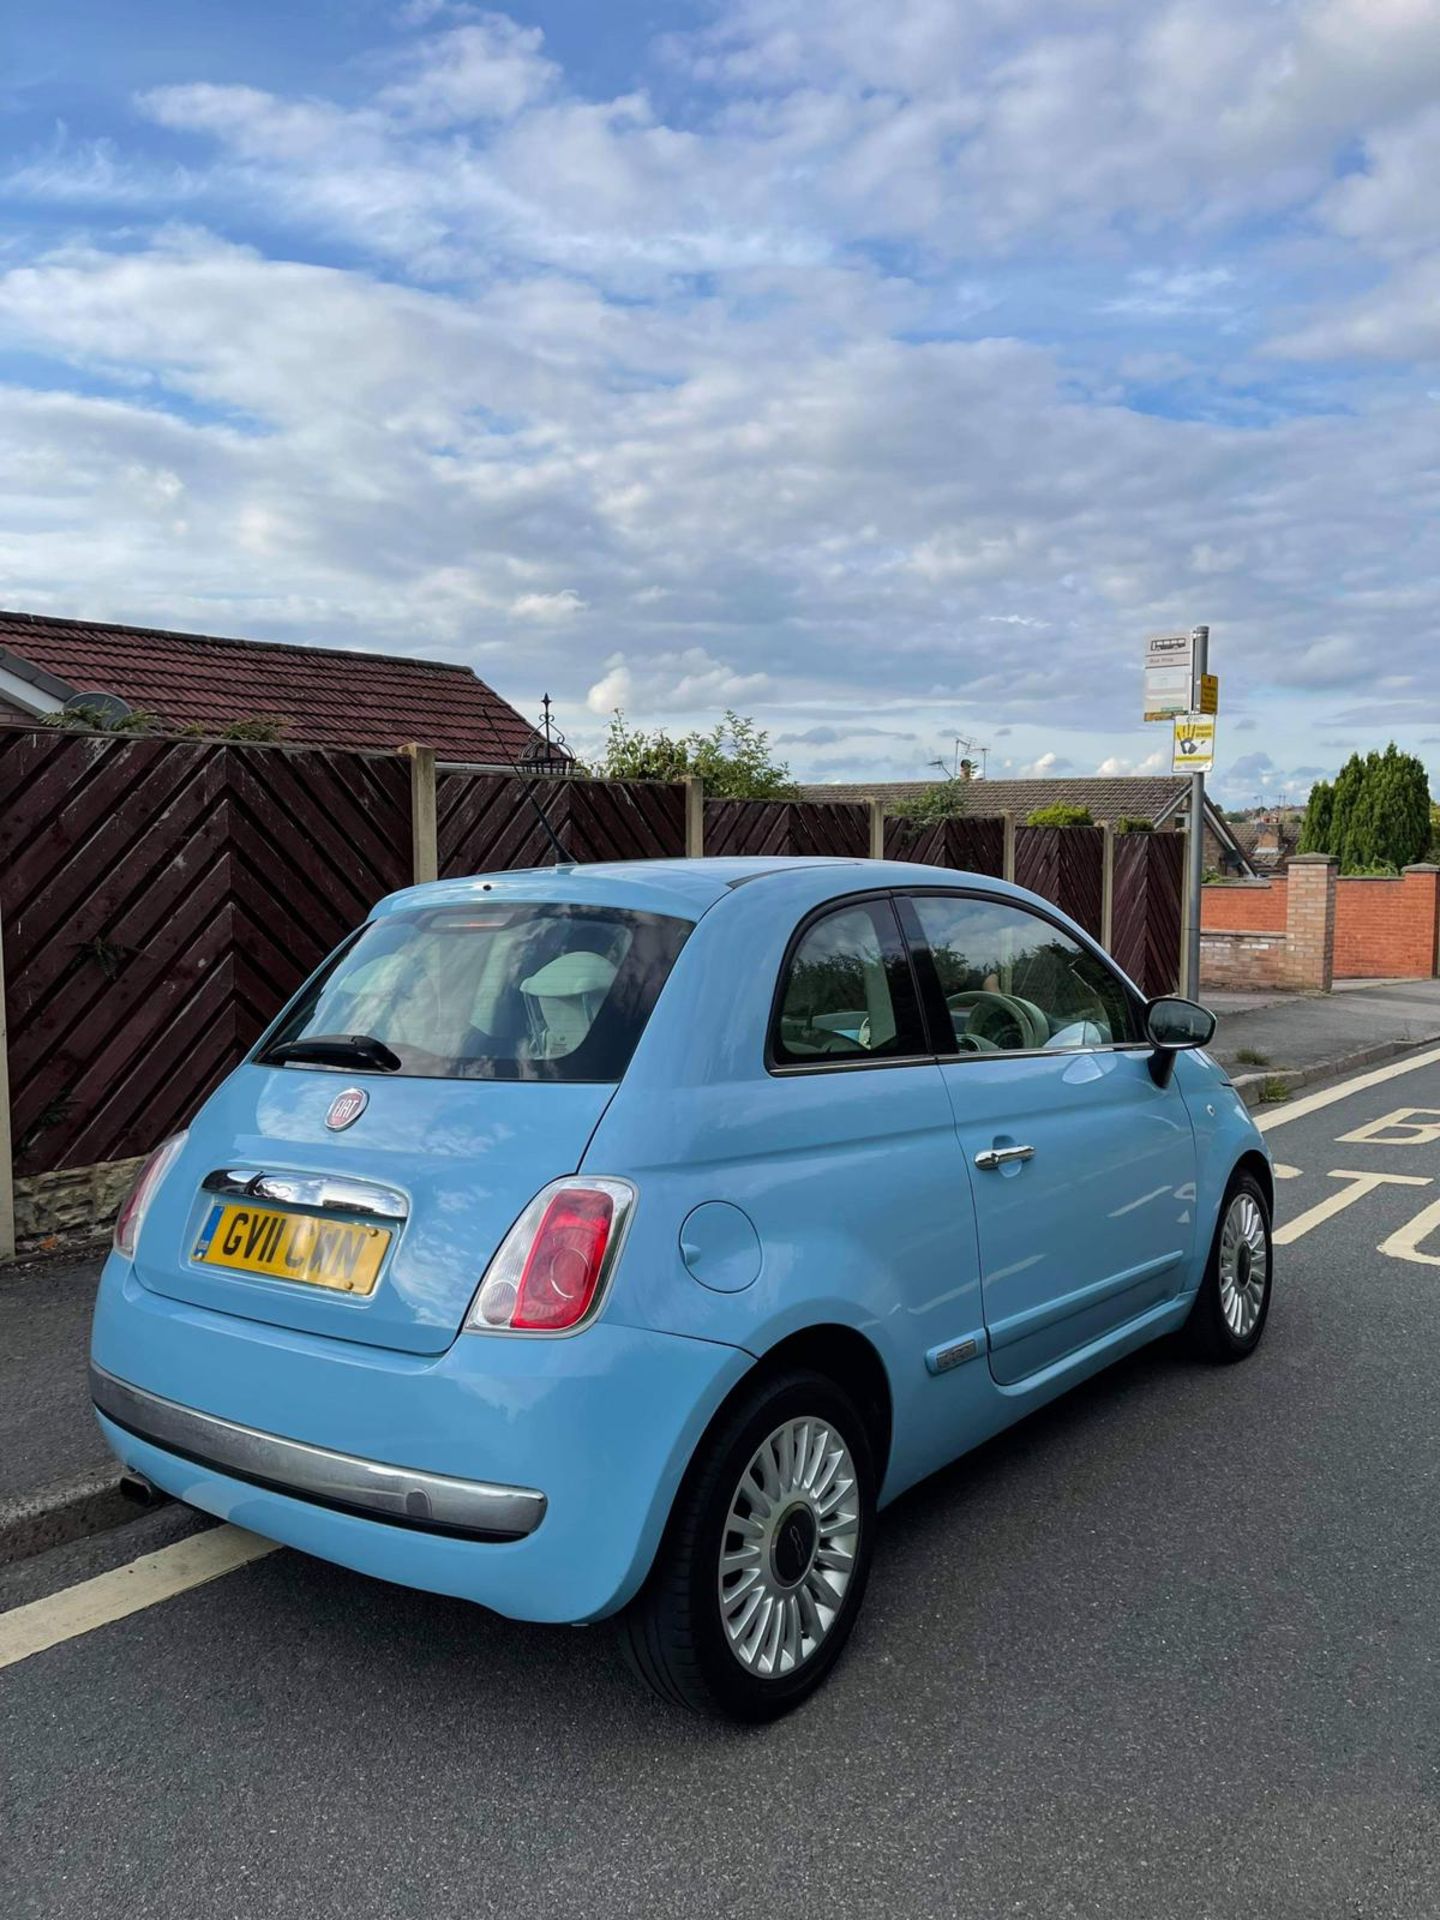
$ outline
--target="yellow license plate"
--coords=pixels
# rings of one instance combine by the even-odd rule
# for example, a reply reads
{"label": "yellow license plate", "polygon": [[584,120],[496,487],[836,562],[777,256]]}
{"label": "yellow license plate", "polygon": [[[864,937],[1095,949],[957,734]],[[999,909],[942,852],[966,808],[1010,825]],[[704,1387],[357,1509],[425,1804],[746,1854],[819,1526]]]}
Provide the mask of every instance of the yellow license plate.
{"label": "yellow license plate", "polygon": [[212,1210],[192,1254],[202,1264],[364,1295],[372,1293],[391,1235],[387,1229],[332,1221],[249,1205],[217,1204]]}

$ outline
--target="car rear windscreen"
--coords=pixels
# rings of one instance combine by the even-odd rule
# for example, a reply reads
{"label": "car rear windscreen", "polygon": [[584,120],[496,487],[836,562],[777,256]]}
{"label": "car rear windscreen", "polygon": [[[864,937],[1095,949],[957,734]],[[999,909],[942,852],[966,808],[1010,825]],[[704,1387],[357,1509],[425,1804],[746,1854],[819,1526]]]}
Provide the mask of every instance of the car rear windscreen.
{"label": "car rear windscreen", "polygon": [[361,1036],[381,1044],[398,1063],[387,1070],[414,1077],[617,1082],[622,1076],[691,924],[681,919],[615,908],[553,903],[500,903],[441,907],[391,914],[367,925],[305,988],[256,1056],[263,1063],[281,1046],[323,1036]]}

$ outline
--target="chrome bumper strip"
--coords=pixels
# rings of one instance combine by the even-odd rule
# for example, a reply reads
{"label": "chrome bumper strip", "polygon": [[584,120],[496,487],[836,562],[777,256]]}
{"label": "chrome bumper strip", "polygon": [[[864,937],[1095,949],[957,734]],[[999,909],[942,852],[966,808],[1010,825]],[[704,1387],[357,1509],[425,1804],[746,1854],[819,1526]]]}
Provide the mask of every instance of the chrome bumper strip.
{"label": "chrome bumper strip", "polygon": [[547,1507],[546,1496],[539,1491],[469,1480],[377,1462],[285,1438],[204,1413],[136,1387],[91,1364],[90,1390],[97,1411],[138,1438],[230,1475],[299,1498],[401,1526],[495,1541],[523,1538],[538,1528]]}

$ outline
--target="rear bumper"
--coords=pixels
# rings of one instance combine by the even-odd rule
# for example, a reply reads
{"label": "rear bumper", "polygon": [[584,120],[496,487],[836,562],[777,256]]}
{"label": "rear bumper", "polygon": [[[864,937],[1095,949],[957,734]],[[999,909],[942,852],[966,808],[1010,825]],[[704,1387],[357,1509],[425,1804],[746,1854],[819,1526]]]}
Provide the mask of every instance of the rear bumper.
{"label": "rear bumper", "polygon": [[91,1396],[97,1412],[132,1436],[192,1462],[279,1493],[405,1527],[489,1542],[525,1538],[539,1525],[548,1502],[541,1491],[474,1481],[379,1462],[300,1442],[198,1411],[125,1382],[91,1363]]}
{"label": "rear bumper", "polygon": [[646,1575],[681,1476],[714,1411],[753,1361],[736,1347],[598,1322],[569,1339],[462,1336],[438,1357],[408,1355],[253,1322],[157,1295],[137,1282],[128,1262],[112,1254],[102,1277],[92,1339],[98,1417],[108,1443],[123,1463],[182,1500],[272,1539],[396,1583],[467,1598],[511,1617],[554,1622],[596,1619],[625,1604]]}

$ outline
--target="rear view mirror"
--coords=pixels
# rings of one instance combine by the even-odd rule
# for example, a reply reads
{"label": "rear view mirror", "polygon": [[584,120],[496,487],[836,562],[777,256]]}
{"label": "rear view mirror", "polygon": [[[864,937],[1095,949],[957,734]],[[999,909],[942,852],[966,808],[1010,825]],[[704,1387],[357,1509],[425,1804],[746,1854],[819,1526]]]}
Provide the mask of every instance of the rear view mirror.
{"label": "rear view mirror", "polygon": [[1151,1059],[1151,1076],[1162,1086],[1169,1082],[1175,1052],[1206,1046],[1213,1037],[1217,1024],[1215,1015],[1196,1003],[1177,996],[1163,996],[1150,1002],[1146,1010],[1146,1033],[1155,1051]]}

